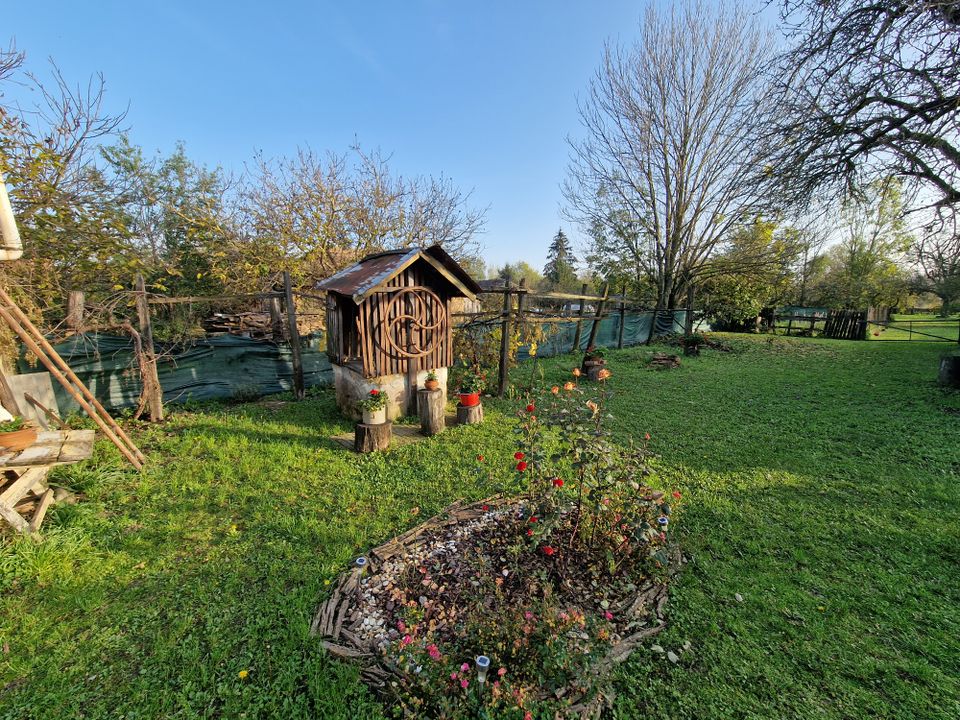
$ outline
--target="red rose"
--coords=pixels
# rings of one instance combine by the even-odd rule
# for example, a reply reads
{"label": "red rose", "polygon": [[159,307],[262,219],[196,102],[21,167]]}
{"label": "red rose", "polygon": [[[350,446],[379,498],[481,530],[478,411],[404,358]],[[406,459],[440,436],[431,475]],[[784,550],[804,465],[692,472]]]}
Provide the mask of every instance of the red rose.
{"label": "red rose", "polygon": [[563,479],[557,477],[552,480],[552,482],[553,486],[558,488],[563,487],[564,483]]}
{"label": "red rose", "polygon": [[484,511],[488,511],[489,509],[489,505],[484,504],[482,507],[483,512]]}
{"label": "red rose", "polygon": [[533,531],[534,530],[530,529],[527,532],[528,537],[533,535]]}
{"label": "red rose", "polygon": [[532,413],[535,409],[535,405],[533,404],[528,404],[526,407],[526,411]]}
{"label": "red rose", "polygon": [[517,460],[523,460],[525,456],[523,452],[518,451],[514,454],[514,458]]}
{"label": "red rose", "polygon": [[483,461],[484,463],[484,457],[482,454],[478,454],[476,457],[477,461],[482,463]]}
{"label": "red rose", "polygon": [[380,391],[377,389],[372,389],[369,394],[373,396],[376,396],[380,394]]}
{"label": "red rose", "polygon": [[543,553],[548,556],[552,556],[555,552],[554,548],[550,546],[544,546],[542,549]]}
{"label": "red rose", "polygon": [[645,437],[644,435],[645,440],[649,441],[651,438],[650,434],[649,433],[645,433]]}
{"label": "red rose", "polygon": [[519,472],[523,472],[527,469],[528,465],[525,461],[521,461],[517,463],[516,468]]}
{"label": "red rose", "polygon": [[675,499],[679,500],[681,497],[681,493],[678,491],[674,491],[672,494]]}
{"label": "red rose", "polygon": [[531,516],[529,519],[529,522],[532,523],[536,523],[538,520],[539,519],[535,516]]}

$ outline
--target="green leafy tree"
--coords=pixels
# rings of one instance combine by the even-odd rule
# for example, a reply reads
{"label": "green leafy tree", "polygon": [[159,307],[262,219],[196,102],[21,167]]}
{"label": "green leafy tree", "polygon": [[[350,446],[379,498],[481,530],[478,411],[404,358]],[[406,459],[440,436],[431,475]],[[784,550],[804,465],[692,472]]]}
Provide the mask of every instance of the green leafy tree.
{"label": "green leafy tree", "polygon": [[501,279],[505,279],[509,277],[512,282],[519,283],[521,279],[525,280],[526,287],[531,290],[539,289],[544,283],[544,279],[543,275],[528,263],[524,261],[506,264],[497,270],[496,277]]}

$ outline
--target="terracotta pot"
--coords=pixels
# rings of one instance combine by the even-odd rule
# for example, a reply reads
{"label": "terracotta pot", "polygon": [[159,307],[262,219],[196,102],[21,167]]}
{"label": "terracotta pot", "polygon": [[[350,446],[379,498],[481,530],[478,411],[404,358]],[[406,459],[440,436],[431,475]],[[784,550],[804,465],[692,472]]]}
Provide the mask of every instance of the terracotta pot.
{"label": "terracotta pot", "polygon": [[362,413],[363,418],[362,423],[368,425],[376,425],[386,423],[386,408],[381,408],[376,410],[363,410]]}
{"label": "terracotta pot", "polygon": [[432,391],[439,388],[439,380],[425,380],[424,385],[425,389]]}
{"label": "terracotta pot", "polygon": [[473,407],[480,404],[480,392],[470,393],[464,393],[459,393],[460,401],[460,405],[464,407]]}
{"label": "terracotta pot", "polygon": [[10,451],[17,451],[24,450],[35,442],[37,438],[37,432],[35,428],[29,427],[23,427],[18,430],[4,433],[0,433],[0,447]]}

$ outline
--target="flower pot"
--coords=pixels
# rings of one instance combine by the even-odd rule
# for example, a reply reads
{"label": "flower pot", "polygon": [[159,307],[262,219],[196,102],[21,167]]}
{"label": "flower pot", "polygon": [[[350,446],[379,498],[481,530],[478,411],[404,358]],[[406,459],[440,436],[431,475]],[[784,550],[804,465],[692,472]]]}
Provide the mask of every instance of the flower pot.
{"label": "flower pot", "polygon": [[460,401],[460,405],[464,407],[473,407],[480,404],[480,392],[466,393],[459,393]]}
{"label": "flower pot", "polygon": [[4,433],[0,433],[0,447],[10,451],[17,451],[24,450],[35,442],[37,438],[37,432],[35,428],[29,427],[23,427],[18,430]]}
{"label": "flower pot", "polygon": [[386,422],[386,408],[381,408],[374,410],[362,410],[363,421],[362,419],[363,424],[372,425],[382,424]]}
{"label": "flower pot", "polygon": [[432,391],[439,388],[439,380],[425,380],[424,385],[425,389]]}

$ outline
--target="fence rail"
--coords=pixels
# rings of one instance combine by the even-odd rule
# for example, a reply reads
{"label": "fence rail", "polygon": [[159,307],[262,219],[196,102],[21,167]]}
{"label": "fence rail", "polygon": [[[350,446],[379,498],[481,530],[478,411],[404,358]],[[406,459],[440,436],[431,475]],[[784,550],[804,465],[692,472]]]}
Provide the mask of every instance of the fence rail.
{"label": "fence rail", "polygon": [[960,318],[943,318],[941,319],[916,319],[876,321],[869,322],[870,339],[878,340],[886,342],[907,342],[916,341],[960,344]]}

